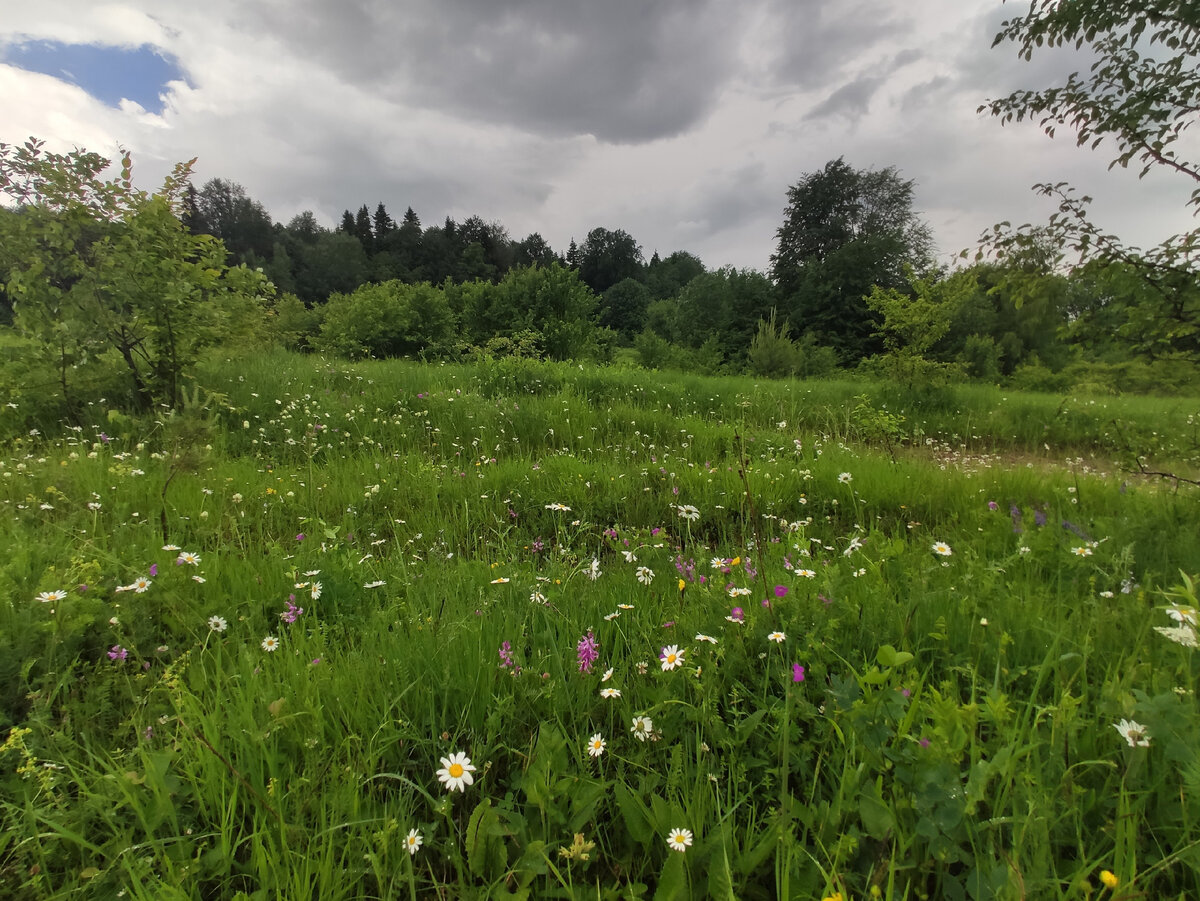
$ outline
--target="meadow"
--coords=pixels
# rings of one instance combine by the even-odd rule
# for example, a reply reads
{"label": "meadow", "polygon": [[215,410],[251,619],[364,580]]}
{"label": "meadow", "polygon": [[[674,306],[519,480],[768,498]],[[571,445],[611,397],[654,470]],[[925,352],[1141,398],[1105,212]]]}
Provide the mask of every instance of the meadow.
{"label": "meadow", "polygon": [[328,361],[276,352],[206,362],[181,412],[132,418],[97,400],[89,424],[63,427],[50,403],[0,406],[0,895],[17,899],[703,898],[726,899],[1183,899],[1200,897],[1200,718],[1196,656],[1200,399],[1044,396],[966,385],[928,391],[859,382],[761,382],[509,359],[474,365]]}

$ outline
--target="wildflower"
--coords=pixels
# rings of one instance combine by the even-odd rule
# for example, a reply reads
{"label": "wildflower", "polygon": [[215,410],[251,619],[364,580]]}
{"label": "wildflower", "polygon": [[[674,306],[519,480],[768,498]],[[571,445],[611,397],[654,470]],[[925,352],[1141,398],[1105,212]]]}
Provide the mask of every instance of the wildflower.
{"label": "wildflower", "polygon": [[832,895],[824,897],[821,901],[844,901],[843,893],[839,891],[835,891]]}
{"label": "wildflower", "polygon": [[723,569],[727,564],[727,560],[719,557],[715,557],[710,560],[710,567],[713,569]]}
{"label": "wildflower", "polygon": [[1132,747],[1149,747],[1151,738],[1147,735],[1145,727],[1134,721],[1123,719],[1113,726],[1128,743]]}
{"label": "wildflower", "polygon": [[491,584],[503,584],[507,583],[511,580],[506,577],[500,577],[495,579],[491,580]]}
{"label": "wildflower", "polygon": [[631,604],[619,603],[618,608],[622,610],[630,610],[634,609],[634,605]]}
{"label": "wildflower", "polygon": [[1184,623],[1175,627],[1154,627],[1155,631],[1172,641],[1186,647],[1195,648],[1199,645],[1196,630],[1190,625]]}
{"label": "wildflower", "polygon": [[301,532],[294,537],[297,542],[303,542],[307,536],[305,534]]}
{"label": "wildflower", "polygon": [[198,583],[202,584],[206,582],[206,580],[203,576],[197,575],[192,575],[192,580]]}
{"label": "wildflower", "polygon": [[593,581],[597,580],[602,574],[599,564],[598,558],[593,558],[587,569],[585,571],[586,576]]}
{"label": "wildflower", "polygon": [[405,839],[405,846],[411,857],[416,854],[423,842],[423,838],[417,829],[413,828],[408,833]]}
{"label": "wildflower", "polygon": [[639,675],[645,675],[647,672],[649,664],[645,661],[639,661],[636,665],[636,670]]}
{"label": "wildflower", "polygon": [[274,636],[268,635],[262,640],[261,645],[262,649],[267,652],[274,652],[279,647],[280,641]]}
{"label": "wildflower", "polygon": [[593,665],[598,657],[598,650],[599,646],[592,631],[590,629],[586,636],[580,640],[577,646],[577,659],[580,673],[590,673]]}
{"label": "wildflower", "polygon": [[289,599],[287,602],[287,609],[280,614],[280,618],[285,622],[290,624],[295,622],[304,612],[303,608],[297,606]]}
{"label": "wildflower", "polygon": [[176,560],[176,565],[181,565],[186,564],[195,566],[198,565],[201,560],[200,556],[196,553],[183,551],[184,552],[180,552]]}
{"label": "wildflower", "polygon": [[734,607],[731,612],[726,618],[727,621],[740,624],[744,622],[745,615],[742,607]]}
{"label": "wildflower", "polygon": [[604,620],[610,622],[620,616],[620,611],[614,611],[614,612],[604,615]]}
{"label": "wildflower", "polygon": [[602,676],[601,681],[602,683],[610,680],[614,673],[614,669],[610,667],[610,668],[606,670]]}
{"label": "wildflower", "polygon": [[843,555],[847,557],[851,556],[856,551],[862,547],[864,541],[856,536],[851,538],[850,542],[846,549],[843,551]]}
{"label": "wildflower", "polygon": [[781,585],[776,585],[774,588],[774,593],[777,598],[785,597],[788,593],[788,587]]}
{"label": "wildflower", "polygon": [[630,730],[639,741],[645,741],[653,735],[653,724],[651,718],[643,715],[633,717],[632,725]]}
{"label": "wildflower", "polygon": [[1081,557],[1091,556],[1093,552],[1091,548],[1087,546],[1072,547],[1072,553]]}
{"label": "wildflower", "polygon": [[846,484],[852,481],[852,476],[850,472],[843,472],[839,474],[838,479],[839,483]]}
{"label": "wildflower", "polygon": [[768,639],[776,643],[782,643],[786,638],[786,634],[780,631],[775,631],[768,634]]}
{"label": "wildflower", "polygon": [[1179,623],[1184,624],[1197,625],[1197,612],[1195,608],[1187,607],[1179,605],[1174,605],[1167,608],[1166,612],[1169,617]]}
{"label": "wildflower", "polygon": [[1020,546],[1018,549],[1018,553],[1023,555],[1026,554],[1031,553],[1031,548],[1027,546]]}
{"label": "wildflower", "polygon": [[476,769],[464,752],[456,752],[447,757],[439,758],[443,768],[437,770],[437,777],[446,787],[447,791],[465,791],[466,786],[473,784],[473,778],[472,774]]}
{"label": "wildflower", "polygon": [[587,752],[591,757],[596,758],[600,757],[603,753],[606,747],[606,743],[601,734],[597,733],[592,736],[588,741],[587,746]]}
{"label": "wildflower", "polygon": [[153,582],[149,579],[144,577],[140,577],[128,586],[126,586],[126,590],[131,590],[137,593],[145,593]]}
{"label": "wildflower", "polygon": [[677,507],[679,517],[689,522],[697,520],[700,514],[697,508],[691,505],[682,505]]}
{"label": "wildflower", "polygon": [[938,541],[933,544],[932,547],[933,552],[938,555],[947,557],[952,555],[952,550],[949,545],[944,542]]}
{"label": "wildflower", "polygon": [[803,682],[805,678],[805,667],[797,663],[793,665],[793,682],[796,683]]}
{"label": "wildflower", "polygon": [[685,590],[687,583],[682,577],[678,581],[678,588],[681,593]]}
{"label": "wildflower", "polygon": [[670,832],[667,838],[667,843],[672,850],[682,853],[693,844],[693,835],[690,830],[678,828],[673,828]]}
{"label": "wildflower", "polygon": [[694,640],[701,642],[705,642],[713,644],[717,644],[717,639],[702,633],[697,633]]}
{"label": "wildflower", "polygon": [[568,506],[557,502],[545,505],[545,509],[560,512],[570,512],[571,508]]}
{"label": "wildflower", "polygon": [[600,690],[600,696],[606,699],[616,698],[621,696],[621,692],[619,689],[608,687]]}
{"label": "wildflower", "polygon": [[376,580],[364,583],[363,587],[366,589],[372,589],[380,587],[387,583],[383,580]]}
{"label": "wildflower", "polygon": [[650,585],[654,577],[653,571],[647,567],[643,566],[639,566],[636,572],[637,580],[644,585]]}
{"label": "wildflower", "polygon": [[43,603],[58,601],[64,599],[67,595],[66,591],[62,590],[53,590],[51,591],[41,592],[35,599]]}
{"label": "wildflower", "polygon": [[662,671],[667,671],[672,670],[684,662],[684,651],[680,651],[676,645],[670,645],[662,648],[660,655]]}
{"label": "wildflower", "polygon": [[1115,890],[1119,884],[1119,878],[1111,870],[1102,870],[1099,876],[1100,880],[1104,886],[1111,890]]}
{"label": "wildflower", "polygon": [[315,581],[311,584],[310,592],[312,600],[316,601],[321,597],[322,591],[322,583]]}
{"label": "wildflower", "polygon": [[635,552],[631,551],[621,551],[627,563],[632,563],[637,562],[637,557]]}
{"label": "wildflower", "polygon": [[119,645],[114,645],[107,653],[109,658],[113,660],[125,660],[128,655],[128,650]]}
{"label": "wildflower", "polygon": [[751,592],[749,588],[735,587],[730,587],[727,593],[731,597],[748,596]]}
{"label": "wildflower", "polygon": [[158,572],[157,564],[152,564],[149,569],[149,577],[156,577]]}
{"label": "wildflower", "polygon": [[222,617],[218,615],[209,616],[208,625],[211,631],[219,633],[223,633],[227,628],[227,621]]}
{"label": "wildflower", "polygon": [[812,579],[816,577],[815,571],[808,569],[798,569],[794,571],[797,576],[808,579]]}
{"label": "wildflower", "polygon": [[988,509],[995,512],[998,508],[997,502],[993,501],[989,501],[987,504]]}

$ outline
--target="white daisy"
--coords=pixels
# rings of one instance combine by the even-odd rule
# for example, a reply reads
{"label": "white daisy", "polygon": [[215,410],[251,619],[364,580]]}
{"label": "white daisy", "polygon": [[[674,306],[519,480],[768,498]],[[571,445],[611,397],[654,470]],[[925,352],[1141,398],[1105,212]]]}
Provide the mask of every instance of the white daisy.
{"label": "white daisy", "polygon": [[645,741],[651,737],[653,733],[653,724],[651,718],[646,716],[637,716],[633,718],[632,725],[630,730],[639,741]]}
{"label": "white daisy", "polygon": [[596,758],[600,757],[603,753],[606,747],[606,743],[601,734],[597,733],[590,738],[587,743],[587,752],[591,757]]}
{"label": "white daisy", "polygon": [[439,758],[443,768],[437,770],[437,777],[446,787],[447,791],[465,791],[466,786],[473,784],[474,778],[472,774],[476,769],[464,752],[456,752],[447,757]]}
{"label": "white daisy", "polygon": [[1150,745],[1150,740],[1145,727],[1134,721],[1123,719],[1114,726],[1131,747],[1146,747]]}
{"label": "white daisy", "polygon": [[221,633],[227,630],[227,621],[222,617],[218,615],[209,616],[208,625],[211,631]]}
{"label": "white daisy", "polygon": [[682,853],[686,851],[693,843],[693,834],[690,830],[679,828],[673,828],[670,832],[667,838],[667,843],[672,850]]}
{"label": "white daisy", "polygon": [[416,854],[423,842],[423,838],[417,829],[413,828],[408,833],[405,839],[405,846],[411,857]]}

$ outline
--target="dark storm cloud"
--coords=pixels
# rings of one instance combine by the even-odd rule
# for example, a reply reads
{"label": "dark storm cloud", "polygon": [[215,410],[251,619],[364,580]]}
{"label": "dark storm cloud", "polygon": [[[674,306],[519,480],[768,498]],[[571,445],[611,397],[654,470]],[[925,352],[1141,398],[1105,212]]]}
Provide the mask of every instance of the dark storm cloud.
{"label": "dark storm cloud", "polygon": [[257,7],[247,13],[260,19],[252,27],[262,28],[362,90],[379,92],[381,98],[554,136],[592,134],[602,141],[634,143],[676,135],[702,120],[712,108],[735,60],[740,7],[713,0],[415,0],[403,4],[382,0],[352,4],[320,0],[278,1],[271,10]]}
{"label": "dark storm cloud", "polygon": [[[903,7],[877,0],[846,0],[836,4],[820,0],[771,0],[767,8],[774,21],[774,45],[770,48],[769,67],[772,79],[784,88],[819,89],[839,80],[847,67],[860,69],[879,45],[888,44],[890,50],[912,30],[914,24],[902,13]],[[879,52],[879,62],[882,69],[888,58],[884,52]]]}

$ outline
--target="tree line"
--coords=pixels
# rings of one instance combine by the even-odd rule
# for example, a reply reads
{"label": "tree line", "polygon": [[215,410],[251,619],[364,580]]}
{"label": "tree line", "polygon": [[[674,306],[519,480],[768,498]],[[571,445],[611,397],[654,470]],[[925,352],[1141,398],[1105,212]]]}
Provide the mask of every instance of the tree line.
{"label": "tree line", "polygon": [[[857,169],[840,157],[801,177],[787,191],[769,272],[708,267],[686,250],[646,260],[637,241],[625,230],[598,227],[560,253],[537,232],[515,241],[501,224],[474,216],[425,226],[410,206],[397,222],[382,203],[345,211],[337,228],[324,228],[309,211],[281,225],[238,184],[218,178],[193,188],[190,163],[179,166],[156,195],[134,189],[126,154],[118,179],[99,179],[108,161],[89,153],[49,154],[33,139],[20,147],[0,144],[0,188],[11,203],[0,207],[0,311],[26,349],[21,361],[70,396],[72,380],[106,362],[122,373],[134,406],[180,402],[180,375],[207,345],[245,337],[352,357],[415,356],[452,359],[514,355],[625,361],[653,367],[777,376],[820,376],[839,370],[927,385],[968,378],[1047,390],[1178,390],[1194,388],[1200,353],[1200,230],[1178,235],[1147,251],[1128,246],[1090,220],[1086,201],[1061,184],[1036,186],[1060,205],[1047,224],[1014,229],[1002,222],[984,237],[974,262],[953,269],[935,264],[930,230],[914,208],[915,185],[893,168]],[[1020,91],[981,106],[1004,121],[1038,118],[1047,132],[1073,127],[1081,143],[1117,145],[1116,165],[1160,166],[1200,185],[1200,166],[1183,155],[1176,139],[1192,124],[1200,89],[1200,30],[1184,1],[1039,3],[1004,25],[995,42],[1013,41],[1026,59],[1044,45],[1086,46],[1096,60],[1091,72],[1042,91]],[[1186,201],[1200,208],[1200,187]]]}

